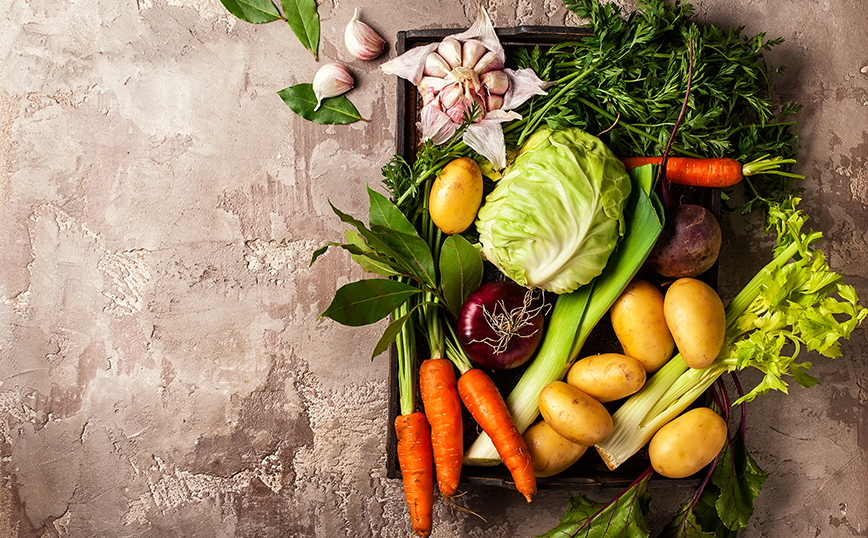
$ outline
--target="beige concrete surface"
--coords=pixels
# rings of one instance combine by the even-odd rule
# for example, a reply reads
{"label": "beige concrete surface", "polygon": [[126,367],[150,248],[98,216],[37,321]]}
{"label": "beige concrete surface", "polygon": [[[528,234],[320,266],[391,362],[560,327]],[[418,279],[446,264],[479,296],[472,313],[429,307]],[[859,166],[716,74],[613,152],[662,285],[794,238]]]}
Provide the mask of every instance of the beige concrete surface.
{"label": "beige concrete surface", "polygon": [[[475,14],[475,0],[321,2],[322,32],[319,63],[303,50],[284,23],[252,25],[231,18],[217,0],[0,0],[0,311],[0,537],[395,537],[411,535],[401,484],[384,476],[388,362],[384,355],[371,362],[369,353],[382,327],[346,328],[318,317],[337,287],[363,275],[347,256],[334,252],[309,268],[311,252],[326,241],[340,240],[343,228],[326,201],[358,216],[366,211],[365,184],[379,184],[379,169],[395,153],[395,79],[381,75],[377,65],[394,53],[395,35],[400,29],[467,26]],[[788,65],[775,91],[804,105],[799,115],[806,207],[825,236],[830,262],[868,299],[868,272],[868,28],[863,0],[696,0],[697,19],[786,39],[769,60]],[[770,395],[749,405],[750,450],[770,474],[745,537],[868,537],[868,356],[864,326],[843,347],[844,357],[834,362],[816,361],[817,387]],[[436,503],[434,537],[534,536],[557,523],[572,492],[542,490],[531,505],[509,490],[469,486],[459,503],[485,519]],[[294,116],[275,94],[284,87],[309,80],[326,60],[346,61],[358,82],[350,97],[368,121],[340,127],[314,125]],[[730,297],[760,265],[768,246],[757,222],[726,220],[721,293]],[[580,24],[557,0],[485,1],[495,25]],[[343,28],[356,6],[389,43],[388,53],[373,63],[353,61],[343,46]],[[664,488],[652,492],[663,507],[673,495]]]}

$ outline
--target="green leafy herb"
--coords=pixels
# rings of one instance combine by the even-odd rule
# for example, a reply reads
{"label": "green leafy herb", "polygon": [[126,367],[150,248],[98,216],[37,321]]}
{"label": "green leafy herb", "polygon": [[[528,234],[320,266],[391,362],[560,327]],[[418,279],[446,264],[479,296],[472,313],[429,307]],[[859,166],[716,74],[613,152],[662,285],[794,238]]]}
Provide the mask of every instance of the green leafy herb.
{"label": "green leafy herb", "polygon": [[319,109],[315,110],[317,103],[317,99],[314,93],[312,83],[300,83],[279,91],[278,94],[288,107],[304,119],[321,124],[346,124],[358,121],[362,118],[354,105],[344,95],[324,99]]}
{"label": "green leafy herb", "polygon": [[281,5],[287,22],[301,44],[317,59],[318,53],[318,46],[320,35],[320,21],[317,9],[317,4],[315,0],[281,0]]}

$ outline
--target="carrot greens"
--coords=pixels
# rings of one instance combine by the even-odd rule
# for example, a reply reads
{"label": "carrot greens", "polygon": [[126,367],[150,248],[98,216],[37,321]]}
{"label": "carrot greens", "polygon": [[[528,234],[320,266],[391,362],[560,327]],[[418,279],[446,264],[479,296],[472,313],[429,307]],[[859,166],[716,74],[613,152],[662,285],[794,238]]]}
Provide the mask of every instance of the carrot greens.
{"label": "carrot greens", "polygon": [[[518,67],[532,67],[542,79],[555,83],[545,96],[537,96],[518,110],[524,119],[505,125],[506,145],[520,145],[540,124],[552,127],[575,126],[597,136],[620,157],[662,155],[686,94],[688,63],[687,45],[691,36],[694,44],[693,89],[670,154],[696,158],[729,157],[746,164],[769,154],[788,161],[798,155],[794,116],[800,105],[775,101],[771,91],[772,81],[783,69],[767,66],[763,55],[783,42],[779,39],[769,39],[763,34],[747,36],[740,27],[724,29],[691,21],[694,10],[690,3],[659,0],[641,0],[630,14],[623,15],[616,2],[593,0],[565,0],[565,7],[587,21],[592,35],[573,43],[562,43],[548,50],[523,49],[516,52]],[[761,174],[748,179],[744,210],[762,209],[768,200],[778,200],[796,192],[793,176]]]}

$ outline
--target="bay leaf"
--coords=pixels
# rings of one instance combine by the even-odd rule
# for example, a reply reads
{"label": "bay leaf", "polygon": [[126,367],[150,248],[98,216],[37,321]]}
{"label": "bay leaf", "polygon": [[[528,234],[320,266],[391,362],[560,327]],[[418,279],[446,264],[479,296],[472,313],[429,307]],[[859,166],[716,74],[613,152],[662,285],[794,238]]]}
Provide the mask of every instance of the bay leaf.
{"label": "bay leaf", "polygon": [[441,281],[440,285],[447,307],[452,314],[457,316],[461,307],[469,294],[481,285],[483,274],[483,261],[480,253],[467,239],[459,235],[451,235],[444,242],[441,248],[439,263]]}
{"label": "bay leaf", "polygon": [[313,54],[314,58],[317,59],[318,53],[318,46],[320,35],[320,19],[317,10],[317,5],[316,0],[281,0],[281,6],[288,24],[302,45]]}
{"label": "bay leaf", "polygon": [[317,103],[312,84],[308,83],[300,83],[281,90],[277,92],[286,105],[298,115],[309,121],[321,124],[348,124],[360,120],[361,116],[355,107],[345,96],[341,96],[324,99],[321,106],[318,110],[314,110]]}
{"label": "bay leaf", "polygon": [[411,297],[421,292],[419,288],[393,279],[378,278],[354,281],[338,289],[330,305],[321,315],[347,326],[361,326],[377,322],[387,317],[395,309]]}
{"label": "bay leaf", "polygon": [[226,9],[234,16],[246,22],[257,24],[270,22],[282,18],[275,4],[270,0],[220,0]]}

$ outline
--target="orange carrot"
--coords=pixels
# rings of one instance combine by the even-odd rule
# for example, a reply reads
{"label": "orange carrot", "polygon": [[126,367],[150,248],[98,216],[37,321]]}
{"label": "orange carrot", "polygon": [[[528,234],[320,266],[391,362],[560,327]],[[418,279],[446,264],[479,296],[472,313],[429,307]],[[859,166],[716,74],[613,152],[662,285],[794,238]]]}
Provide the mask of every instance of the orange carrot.
{"label": "orange carrot", "polygon": [[448,498],[455,494],[460,478],[463,456],[463,429],[461,403],[457,390],[453,364],[448,359],[426,359],[420,366],[419,386],[426,416],[431,428],[431,437],[437,484],[442,495]]}
{"label": "orange carrot", "polygon": [[397,438],[397,450],[406,498],[414,531],[420,537],[426,537],[430,535],[432,528],[433,496],[433,465],[431,439],[429,426],[424,414],[420,412],[414,412],[409,414],[397,416],[395,422]]}
{"label": "orange carrot", "polygon": [[[746,177],[762,173],[767,173],[795,178],[803,178],[803,176],[779,170],[782,165],[796,163],[795,159],[784,159],[779,157],[769,158],[765,155],[746,164],[742,164],[732,158],[709,158],[705,159],[684,157],[668,157],[666,167],[666,178],[672,183],[684,185],[701,187],[722,188],[733,186]],[[628,157],[621,159],[628,171],[633,168],[647,164],[661,165],[663,157]]]}
{"label": "orange carrot", "polygon": [[[683,185],[721,188],[735,185],[743,179],[743,165],[732,158],[715,158],[701,159],[682,157],[669,157],[666,167],[666,178],[673,183]],[[662,157],[629,157],[621,159],[628,171],[633,168],[647,164],[661,165]]]}
{"label": "orange carrot", "polygon": [[536,492],[536,482],[531,457],[523,438],[518,430],[500,393],[490,377],[481,369],[471,368],[461,375],[456,385],[462,401],[476,421],[488,435],[511,474],[517,490],[525,496],[529,503]]}

